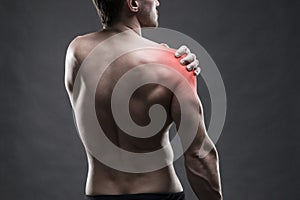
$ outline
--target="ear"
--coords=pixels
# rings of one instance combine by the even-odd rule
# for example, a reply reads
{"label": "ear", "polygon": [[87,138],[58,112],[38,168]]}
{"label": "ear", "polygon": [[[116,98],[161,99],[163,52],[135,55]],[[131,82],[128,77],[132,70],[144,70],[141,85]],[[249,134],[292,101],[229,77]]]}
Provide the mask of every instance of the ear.
{"label": "ear", "polygon": [[136,0],[127,0],[128,7],[130,11],[135,12],[135,13],[139,11],[139,2]]}

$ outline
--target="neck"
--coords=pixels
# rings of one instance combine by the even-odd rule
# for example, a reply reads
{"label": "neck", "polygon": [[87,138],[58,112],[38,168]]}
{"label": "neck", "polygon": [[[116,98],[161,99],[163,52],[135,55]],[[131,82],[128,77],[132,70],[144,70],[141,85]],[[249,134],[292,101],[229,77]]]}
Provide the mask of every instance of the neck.
{"label": "neck", "polygon": [[123,18],[126,20],[119,20],[118,22],[114,23],[110,26],[104,28],[104,30],[113,31],[121,32],[125,31],[130,30],[134,31],[137,35],[142,36],[140,22],[139,24],[138,20],[134,17],[130,18]]}

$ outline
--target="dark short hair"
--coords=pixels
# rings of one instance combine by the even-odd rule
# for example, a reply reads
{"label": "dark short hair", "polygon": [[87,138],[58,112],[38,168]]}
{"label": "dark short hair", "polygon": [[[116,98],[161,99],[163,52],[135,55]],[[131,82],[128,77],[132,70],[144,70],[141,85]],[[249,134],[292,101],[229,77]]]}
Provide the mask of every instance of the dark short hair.
{"label": "dark short hair", "polygon": [[103,26],[111,26],[114,21],[118,19],[120,13],[123,7],[125,0],[93,0],[93,2],[97,10],[99,16],[102,22]]}

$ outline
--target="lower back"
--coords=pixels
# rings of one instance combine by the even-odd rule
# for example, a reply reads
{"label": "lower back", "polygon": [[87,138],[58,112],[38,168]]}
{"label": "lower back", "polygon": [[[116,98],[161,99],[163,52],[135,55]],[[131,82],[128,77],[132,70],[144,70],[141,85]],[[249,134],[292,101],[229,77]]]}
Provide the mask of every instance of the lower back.
{"label": "lower back", "polygon": [[100,163],[96,160],[89,155],[89,170],[86,185],[86,195],[97,195],[108,194],[112,195],[123,194],[151,193],[156,193],[181,192],[183,189],[178,178],[177,177],[173,165],[168,166],[164,168],[153,172],[147,173],[141,173],[137,174],[121,172],[110,168]]}

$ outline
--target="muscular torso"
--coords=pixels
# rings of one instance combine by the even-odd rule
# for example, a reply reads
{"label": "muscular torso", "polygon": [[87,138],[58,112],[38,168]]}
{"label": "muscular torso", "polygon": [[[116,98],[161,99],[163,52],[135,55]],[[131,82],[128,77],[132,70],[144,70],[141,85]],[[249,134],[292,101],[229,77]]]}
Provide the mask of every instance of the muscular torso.
{"label": "muscular torso", "polygon": [[[128,106],[132,120],[139,126],[145,126],[151,123],[149,115],[149,109],[155,104],[161,104],[165,109],[167,116],[166,122],[160,131],[153,136],[146,138],[142,138],[134,137],[126,133],[116,124],[111,108],[111,98],[113,90],[116,84],[125,73],[137,66],[150,63],[157,62],[172,53],[167,53],[164,55],[156,56],[153,50],[141,50],[128,53],[118,58],[105,69],[97,85],[95,97],[95,110],[99,124],[110,141],[118,147],[131,152],[142,153],[152,152],[159,149],[169,143],[169,129],[172,122],[170,114],[170,104],[172,96],[172,92],[167,88],[157,84],[148,84],[138,88],[132,95]],[[166,192],[178,192],[182,191],[182,187],[176,175],[172,164],[157,170],[151,172],[141,173],[132,173],[119,171],[105,165],[97,159],[87,150],[88,165],[89,167],[86,185],[86,195],[109,194],[155,193]],[[76,76],[83,62],[97,45],[116,33],[104,32],[100,32],[87,35],[80,38],[76,45],[74,52],[77,63],[75,68],[66,71],[66,76],[70,76],[69,91],[71,102],[76,102],[80,98],[81,88],[88,89],[89,85],[88,80],[80,86],[79,90],[75,96],[73,93],[73,87]],[[133,35],[137,39],[130,41],[122,39],[117,39],[108,46],[104,47],[103,52],[106,51],[110,54],[117,54],[124,49],[125,51],[140,47],[157,47],[159,45]],[[172,74],[163,69],[161,70],[150,70],[147,74],[137,71],[138,74],[137,79],[143,80],[145,76],[149,76],[153,79],[171,79]],[[99,55],[99,63],[96,65],[103,69],[105,66],[106,55]],[[73,107],[77,119],[80,119],[80,111]],[[167,159],[172,159],[172,152],[166,152]],[[87,70],[83,73],[90,74],[94,72]],[[81,126],[80,122],[77,126]]]}

